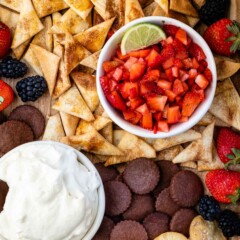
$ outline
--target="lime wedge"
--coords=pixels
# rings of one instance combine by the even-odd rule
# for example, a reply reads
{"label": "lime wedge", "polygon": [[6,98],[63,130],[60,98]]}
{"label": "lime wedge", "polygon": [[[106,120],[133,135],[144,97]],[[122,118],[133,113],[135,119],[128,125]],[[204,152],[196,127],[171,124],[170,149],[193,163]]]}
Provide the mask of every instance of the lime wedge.
{"label": "lime wedge", "polygon": [[121,51],[123,55],[124,55],[132,51],[142,49],[155,44],[159,42],[160,40],[165,39],[166,39],[166,35],[164,31],[158,26],[153,24],[147,23],[141,23],[132,27],[128,30],[126,32],[123,37],[121,44]]}

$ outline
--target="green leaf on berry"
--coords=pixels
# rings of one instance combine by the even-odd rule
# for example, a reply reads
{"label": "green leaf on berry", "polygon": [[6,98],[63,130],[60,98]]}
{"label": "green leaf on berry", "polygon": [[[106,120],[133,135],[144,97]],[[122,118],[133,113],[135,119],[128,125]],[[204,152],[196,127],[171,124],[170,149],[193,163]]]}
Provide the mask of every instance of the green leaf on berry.
{"label": "green leaf on berry", "polygon": [[225,167],[228,169],[230,165],[235,165],[240,164],[240,149],[233,148],[231,149],[233,154],[228,154],[227,157],[231,160],[225,164]]}
{"label": "green leaf on berry", "polygon": [[236,204],[240,197],[240,189],[238,189],[237,188],[236,193],[237,194],[231,195],[226,196],[229,198],[234,205],[236,205]]}
{"label": "green leaf on berry", "polygon": [[232,47],[231,45],[230,51],[234,53],[238,50],[240,50],[240,24],[238,22],[235,21],[234,20],[232,24],[227,26],[227,29],[234,35],[230,37],[225,40],[226,42],[231,41],[233,42]]}

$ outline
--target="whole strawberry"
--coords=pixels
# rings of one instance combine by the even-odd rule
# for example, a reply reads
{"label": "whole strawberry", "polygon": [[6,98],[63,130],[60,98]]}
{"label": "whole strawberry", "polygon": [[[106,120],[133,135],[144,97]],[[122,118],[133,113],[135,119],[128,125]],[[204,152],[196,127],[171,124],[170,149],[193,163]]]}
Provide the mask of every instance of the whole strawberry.
{"label": "whole strawberry", "polygon": [[217,149],[218,155],[221,161],[228,166],[232,164],[239,164],[240,162],[240,135],[229,128],[220,128],[217,138]]}
{"label": "whole strawberry", "polygon": [[215,23],[208,27],[203,36],[206,41],[213,52],[214,52],[221,55],[228,56],[240,49],[240,28],[239,24],[235,21],[230,20],[230,19],[225,18],[215,22]]}
{"label": "whole strawberry", "polygon": [[11,35],[10,30],[4,23],[0,22],[0,58],[2,58],[6,56],[9,51],[11,44]]}
{"label": "whole strawberry", "polygon": [[12,89],[7,83],[2,80],[0,80],[0,111],[1,111],[8,107],[12,102],[14,98],[14,93]]}
{"label": "whole strawberry", "polygon": [[220,169],[218,170],[214,170],[207,173],[205,181],[207,187],[214,198],[218,201],[222,203],[235,203],[239,200],[240,196],[240,172],[232,171],[228,171],[224,169]]}

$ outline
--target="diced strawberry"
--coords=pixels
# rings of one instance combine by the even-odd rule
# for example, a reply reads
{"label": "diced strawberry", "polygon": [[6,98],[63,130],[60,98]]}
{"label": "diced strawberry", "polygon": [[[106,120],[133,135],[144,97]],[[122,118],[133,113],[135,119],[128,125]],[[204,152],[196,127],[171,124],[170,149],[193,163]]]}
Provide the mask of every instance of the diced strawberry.
{"label": "diced strawberry", "polygon": [[130,74],[128,70],[124,68],[123,71],[122,79],[125,81],[129,81],[130,77]]}
{"label": "diced strawberry", "polygon": [[177,78],[174,82],[173,87],[173,91],[175,95],[179,95],[183,93],[184,91],[183,82],[178,79]]}
{"label": "diced strawberry", "polygon": [[177,78],[179,74],[179,68],[177,67],[172,67],[172,73],[173,77],[176,77]]}
{"label": "diced strawberry", "polygon": [[152,114],[151,112],[147,112],[149,113],[145,113],[144,116],[143,114],[140,122],[141,126],[142,127],[146,129],[151,130],[153,129],[153,123]]}
{"label": "diced strawberry", "polygon": [[137,108],[145,102],[140,98],[133,98],[135,99],[130,99],[130,108],[132,109],[136,109]]}
{"label": "diced strawberry", "polygon": [[192,59],[190,58],[186,58],[188,59],[184,59],[183,62],[185,69],[189,69],[193,67]]}
{"label": "diced strawberry", "polygon": [[166,44],[172,44],[173,42],[173,38],[170,36],[165,40]]}
{"label": "diced strawberry", "polygon": [[142,117],[142,113],[141,115],[140,113],[135,111],[135,117],[134,118],[129,120],[129,122],[130,122],[135,125],[139,123]]}
{"label": "diced strawberry", "polygon": [[162,63],[170,58],[175,56],[175,51],[173,45],[166,45],[162,50],[159,57],[157,59],[158,62],[162,64]]}
{"label": "diced strawberry", "polygon": [[140,94],[143,96],[146,94],[150,93],[155,92],[157,88],[157,84],[154,82],[141,82],[140,85]]}
{"label": "diced strawberry", "polygon": [[100,79],[100,83],[105,96],[109,94],[110,94],[109,81],[109,80],[106,76],[102,76]]}
{"label": "diced strawberry", "polygon": [[170,90],[172,86],[172,83],[166,80],[162,79],[160,80],[159,81],[158,79],[157,84],[160,88]]}
{"label": "diced strawberry", "polygon": [[117,67],[115,71],[114,72],[113,77],[116,81],[120,81],[122,78],[123,74],[123,70],[122,69],[118,67],[118,69]]}
{"label": "diced strawberry", "polygon": [[118,86],[117,82],[113,79],[109,79],[109,87],[111,92],[116,90]]}
{"label": "diced strawberry", "polygon": [[162,63],[162,67],[165,69],[167,69],[173,66],[174,64],[174,58],[172,57],[166,60],[166,61]]}
{"label": "diced strawberry", "polygon": [[198,69],[200,65],[199,66],[199,62],[195,59],[197,58],[193,58],[192,60],[193,66],[194,69]]}
{"label": "diced strawberry", "polygon": [[196,91],[198,94],[200,98],[201,102],[205,99],[205,95],[204,90],[200,89],[202,90],[196,90]]}
{"label": "diced strawberry", "polygon": [[169,132],[169,126],[167,122],[168,121],[165,121],[161,120],[163,121],[159,121],[157,122],[158,130],[158,131],[163,132]]}
{"label": "diced strawberry", "polygon": [[183,100],[182,96],[177,96],[176,98],[176,102],[179,107],[182,108],[183,104]]}
{"label": "diced strawberry", "polygon": [[155,123],[153,127],[153,133],[156,134],[157,134],[158,130],[157,123]]}
{"label": "diced strawberry", "polygon": [[181,114],[180,111],[179,106],[173,106],[168,108],[167,117],[167,121],[169,124],[173,124],[179,122],[180,118],[181,118]]}
{"label": "diced strawberry", "polygon": [[186,117],[190,117],[198,106],[200,104],[201,100],[199,95],[198,94],[198,93],[191,91],[193,92],[188,92],[184,97],[183,101],[182,116]]}
{"label": "diced strawberry", "polygon": [[206,60],[201,60],[199,63],[205,67],[205,68],[208,67],[208,64]]}
{"label": "diced strawberry", "polygon": [[134,64],[138,62],[138,58],[132,57],[131,57],[125,62],[124,67],[129,71],[130,71],[133,65]]}
{"label": "diced strawberry", "polygon": [[189,50],[190,54],[194,57],[199,61],[206,59],[206,56],[204,52],[201,47],[197,44],[193,42],[192,41],[189,47]]}
{"label": "diced strawberry", "polygon": [[163,25],[163,29],[168,37],[169,36],[175,37],[176,34],[179,29],[179,27],[173,25],[165,24]]}
{"label": "diced strawberry", "polygon": [[175,100],[176,96],[176,95],[173,91],[169,90],[166,90],[164,91],[166,96],[167,96],[169,101],[172,102]]}
{"label": "diced strawberry", "polygon": [[213,79],[211,70],[208,68],[207,67],[204,71],[204,73],[203,73],[208,81],[211,82],[212,80]]}
{"label": "diced strawberry", "polygon": [[122,111],[126,111],[126,106],[124,101],[120,95],[119,95],[117,91],[114,91],[108,95],[107,96],[108,101],[110,102],[113,107],[117,109]]}
{"label": "diced strawberry", "polygon": [[133,64],[130,70],[130,81],[134,82],[138,80],[139,78],[143,76],[146,68],[146,64],[142,62],[138,62],[134,64]]}
{"label": "diced strawberry", "polygon": [[179,28],[175,35],[176,38],[185,45],[187,45],[188,41],[187,34],[184,30],[180,28],[180,30]]}
{"label": "diced strawberry", "polygon": [[188,72],[189,78],[191,79],[195,79],[198,73],[196,69],[190,69]]}
{"label": "diced strawberry", "polygon": [[188,73],[185,71],[180,69],[179,71],[179,75],[180,79],[182,82],[186,81],[189,77]]}
{"label": "diced strawberry", "polygon": [[159,65],[158,61],[157,63],[157,58],[159,57],[159,53],[155,50],[153,48],[148,56],[147,61],[149,67],[154,68],[158,67]]}
{"label": "diced strawberry", "polygon": [[158,112],[153,114],[153,118],[157,121],[161,120],[162,114],[161,112]]}
{"label": "diced strawberry", "polygon": [[129,82],[126,82],[119,84],[119,90],[121,94],[124,97],[122,98],[126,98],[130,97],[131,91],[135,91],[132,89],[135,89],[137,96],[139,95],[139,91],[138,84],[136,83]]}
{"label": "diced strawberry", "polygon": [[114,70],[119,66],[120,66],[120,63],[117,61],[107,61],[103,62],[103,68],[106,73],[108,73]]}
{"label": "diced strawberry", "polygon": [[131,57],[142,58],[143,58],[147,57],[151,51],[151,48],[147,48],[149,49],[137,50],[139,51],[133,51],[127,54]]}
{"label": "diced strawberry", "polygon": [[166,105],[165,106],[165,107],[162,113],[162,118],[167,119],[167,113],[169,106],[169,104],[168,104]]}
{"label": "diced strawberry", "polygon": [[152,46],[152,50],[153,48],[156,52],[160,53],[160,45],[158,44],[156,44]]}
{"label": "diced strawberry", "polygon": [[129,58],[129,55],[128,54],[124,55],[122,55],[121,50],[119,47],[116,52],[119,59],[125,61]]}
{"label": "diced strawberry", "polygon": [[135,125],[141,120],[142,116],[139,112],[134,111],[130,110],[126,110],[128,111],[123,112],[124,119],[130,122]]}
{"label": "diced strawberry", "polygon": [[187,117],[182,116],[179,120],[180,123],[187,122],[189,118]]}
{"label": "diced strawberry", "polygon": [[166,69],[165,72],[169,81],[173,81],[172,69]]}
{"label": "diced strawberry", "polygon": [[155,94],[151,94],[146,97],[146,101],[148,106],[151,110],[162,111],[163,111],[164,108],[168,98],[165,96],[163,96]]}
{"label": "diced strawberry", "polygon": [[189,36],[187,39],[187,47],[186,45],[187,49],[188,49],[192,41],[192,40]]}
{"label": "diced strawberry", "polygon": [[148,70],[146,74],[144,75],[142,80],[140,81],[157,81],[160,77],[160,70],[156,69],[152,69],[154,70]]}
{"label": "diced strawberry", "polygon": [[182,82],[183,86],[184,92],[186,92],[190,89],[189,88],[186,82]]}
{"label": "diced strawberry", "polygon": [[135,117],[135,115],[136,115],[134,111],[130,110],[127,110],[123,112],[124,119],[128,121],[129,120]]}
{"label": "diced strawberry", "polygon": [[177,58],[175,58],[174,61],[174,66],[178,67],[180,70],[183,66],[183,64],[181,60]]}
{"label": "diced strawberry", "polygon": [[160,79],[167,79],[168,81],[168,78],[165,72],[161,72],[160,75]]}
{"label": "diced strawberry", "polygon": [[209,82],[204,75],[200,74],[196,77],[195,82],[200,88],[205,89],[206,89],[209,84]]}
{"label": "diced strawberry", "polygon": [[116,57],[114,57],[113,60],[119,62],[121,64],[119,65],[124,65],[125,62],[122,60]]}
{"label": "diced strawberry", "polygon": [[150,112],[148,108],[146,103],[142,104],[144,105],[139,106],[136,110],[138,112],[142,114],[142,115],[146,114]]}
{"label": "diced strawberry", "polygon": [[189,57],[188,52],[186,48],[178,39],[174,39],[173,44],[173,45],[175,52],[175,57],[182,60],[187,58]]}

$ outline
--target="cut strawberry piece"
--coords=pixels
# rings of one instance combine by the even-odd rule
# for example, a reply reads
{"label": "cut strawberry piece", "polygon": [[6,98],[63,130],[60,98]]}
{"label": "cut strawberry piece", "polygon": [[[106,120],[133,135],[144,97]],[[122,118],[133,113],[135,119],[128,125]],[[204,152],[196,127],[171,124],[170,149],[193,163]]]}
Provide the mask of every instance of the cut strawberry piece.
{"label": "cut strawberry piece", "polygon": [[143,114],[140,122],[142,128],[143,127],[145,129],[152,130],[153,128],[153,124],[152,113],[150,112]]}
{"label": "cut strawberry piece", "polygon": [[142,114],[142,115],[146,114],[150,112],[146,103],[142,104],[144,105],[139,106],[136,110],[138,112]]}
{"label": "cut strawberry piece", "polygon": [[179,95],[183,93],[184,93],[184,91],[183,82],[178,79],[177,78],[174,82],[173,87],[173,91],[175,95]]}
{"label": "cut strawberry piece", "polygon": [[117,82],[115,80],[111,79],[109,81],[109,87],[111,92],[116,90],[118,86]]}
{"label": "cut strawberry piece", "polygon": [[153,114],[153,118],[157,121],[161,120],[162,114],[161,112],[158,112]]}
{"label": "cut strawberry piece", "polygon": [[176,78],[179,76],[179,68],[177,67],[172,67],[172,73],[173,77],[177,77]]}
{"label": "cut strawberry piece", "polygon": [[133,91],[134,88],[138,96],[139,94],[138,84],[136,83],[129,82],[125,82],[121,84],[119,84],[119,90],[121,94],[123,97],[123,98],[127,99],[126,98],[130,97],[131,91]]}
{"label": "cut strawberry piece", "polygon": [[117,61],[107,61],[103,62],[103,68],[106,73],[108,73],[114,70],[119,66],[120,66],[120,63]]}
{"label": "cut strawberry piece", "polygon": [[123,112],[124,119],[128,121],[129,120],[135,117],[136,116],[135,112],[131,110],[128,110]]}
{"label": "cut strawberry piece", "polygon": [[189,50],[190,54],[194,57],[199,61],[206,59],[206,56],[204,52],[201,47],[197,44],[193,42],[192,41],[189,47]]}
{"label": "cut strawberry piece", "polygon": [[129,122],[135,125],[139,123],[142,117],[142,113],[141,115],[140,113],[135,111],[135,117],[129,120]]}
{"label": "cut strawberry piece", "polygon": [[167,79],[168,81],[168,78],[166,74],[167,73],[160,73],[160,79]]}
{"label": "cut strawberry piece", "polygon": [[106,76],[102,76],[100,79],[100,83],[105,96],[109,94],[110,94],[109,81],[109,80]]}
{"label": "cut strawberry piece", "polygon": [[116,52],[119,59],[125,61],[129,58],[129,55],[128,54],[124,55],[123,56],[119,47]]}
{"label": "cut strawberry piece", "polygon": [[140,94],[143,96],[146,94],[150,93],[155,92],[157,88],[157,84],[154,82],[141,82],[140,85]]}
{"label": "cut strawberry piece", "polygon": [[205,77],[204,75],[200,74],[196,77],[195,82],[200,88],[205,89],[206,89],[209,84],[209,82]]}
{"label": "cut strawberry piece", "polygon": [[133,65],[134,64],[138,62],[138,58],[132,57],[131,57],[125,62],[124,67],[129,71],[130,71]]}
{"label": "cut strawberry piece", "polygon": [[175,57],[175,51],[173,46],[171,45],[166,45],[162,50],[159,57],[157,59],[158,62],[161,63],[162,63],[172,57]]}
{"label": "cut strawberry piece", "polygon": [[189,69],[193,67],[192,59],[190,58],[186,58],[188,59],[184,59],[183,62],[185,69]]}
{"label": "cut strawberry piece", "polygon": [[189,89],[189,88],[186,82],[182,82],[184,91],[184,93],[188,91]]}
{"label": "cut strawberry piece", "polygon": [[208,81],[211,82],[212,80],[213,79],[211,70],[208,68],[207,67],[204,71],[204,73],[203,73]]}
{"label": "cut strawberry piece", "polygon": [[115,71],[114,72],[113,77],[117,82],[121,80],[123,75],[123,70],[122,69],[118,67],[118,69],[117,67]]}
{"label": "cut strawberry piece", "polygon": [[190,119],[187,117],[186,117],[182,116],[179,121],[181,123],[186,122]]}
{"label": "cut strawberry piece", "polygon": [[193,58],[192,60],[193,66],[194,69],[198,69],[200,65],[199,62],[195,59],[197,58]]}
{"label": "cut strawberry piece", "polygon": [[173,25],[165,24],[163,25],[163,29],[168,37],[169,36],[175,37],[176,34],[179,29],[179,27]]}
{"label": "cut strawberry piece", "polygon": [[205,99],[205,95],[204,90],[196,90],[196,91],[200,98],[201,102]]}
{"label": "cut strawberry piece", "polygon": [[172,102],[175,100],[176,96],[176,95],[173,91],[169,90],[166,90],[164,91],[166,96],[167,96],[169,101]]}
{"label": "cut strawberry piece", "polygon": [[198,74],[197,70],[195,69],[190,69],[188,72],[189,78],[191,79],[195,79]]}
{"label": "cut strawberry piece", "polygon": [[146,101],[148,106],[151,110],[162,111],[163,111],[168,98],[166,97],[168,96],[163,96],[155,94],[151,94],[146,97]]}
{"label": "cut strawberry piece", "polygon": [[157,84],[160,88],[170,90],[172,87],[172,83],[166,80],[162,79],[160,80],[159,81],[158,79]]}
{"label": "cut strawberry piece", "polygon": [[138,88],[134,88],[136,87],[130,89],[130,96],[129,97],[133,99],[134,98],[138,97],[139,93]]}
{"label": "cut strawberry piece", "polygon": [[162,63],[162,67],[165,69],[167,69],[173,66],[174,64],[174,58],[172,57],[166,60],[166,61]]}
{"label": "cut strawberry piece", "polygon": [[205,67],[205,68],[208,67],[208,64],[206,60],[201,60],[199,63]]}
{"label": "cut strawberry piece", "polygon": [[167,76],[168,80],[173,81],[172,69],[166,69],[165,72]]}
{"label": "cut strawberry piece", "polygon": [[155,123],[153,128],[153,132],[155,135],[158,131],[157,123]]}
{"label": "cut strawberry piece", "polygon": [[169,132],[169,126],[167,122],[168,121],[165,121],[161,120],[163,121],[159,121],[157,122],[158,130],[158,131],[163,132]]}
{"label": "cut strawberry piece", "polygon": [[134,64],[133,64],[130,71],[130,81],[134,82],[138,80],[139,78],[143,76],[146,68],[146,64],[142,62],[138,62]]}
{"label": "cut strawberry piece", "polygon": [[186,48],[178,39],[174,39],[173,44],[173,45],[175,52],[175,57],[182,60],[187,58],[189,57],[188,52]]}
{"label": "cut strawberry piece", "polygon": [[177,104],[181,109],[183,105],[183,100],[182,96],[177,96],[175,101],[176,101]]}
{"label": "cut strawberry piece", "polygon": [[185,45],[189,44],[188,43],[187,33],[182,29],[181,28],[179,29],[178,30],[175,35],[175,36],[179,41]]}
{"label": "cut strawberry piece", "polygon": [[118,93],[117,91],[114,91],[108,95],[107,96],[108,101],[110,102],[113,107],[117,109],[122,111],[126,111],[126,106],[124,101]]}
{"label": "cut strawberry piece", "polygon": [[140,50],[136,51],[133,51],[127,54],[131,57],[142,58],[143,58],[147,57],[151,51],[151,49],[149,48],[147,49]]}
{"label": "cut strawberry piece", "polygon": [[167,113],[169,106],[168,104],[167,104],[164,109],[162,113],[162,118],[168,119],[167,118]]}
{"label": "cut strawberry piece", "polygon": [[188,73],[185,71],[180,69],[179,71],[179,75],[180,79],[182,82],[186,81],[189,77]]}
{"label": "cut strawberry piece", "polygon": [[124,68],[123,71],[122,79],[125,81],[129,81],[130,79],[130,74],[128,70]]}
{"label": "cut strawberry piece", "polygon": [[147,73],[146,73],[141,81],[157,81],[160,77],[160,70],[156,69],[152,69],[154,70],[148,70]]}
{"label": "cut strawberry piece", "polygon": [[140,98],[133,98],[135,99],[130,99],[130,108],[132,109],[136,109],[137,108],[145,102]]}
{"label": "cut strawberry piece", "polygon": [[177,58],[175,58],[174,61],[174,66],[179,68],[180,69],[184,66],[181,60]]}
{"label": "cut strawberry piece", "polygon": [[181,115],[180,111],[179,106],[172,106],[174,107],[170,107],[168,108],[167,117],[167,122],[170,124],[178,123],[181,117]]}
{"label": "cut strawberry piece", "polygon": [[183,101],[182,116],[186,117],[190,117],[198,106],[200,104],[201,100],[199,94],[195,92],[188,92],[184,97]]}
{"label": "cut strawberry piece", "polygon": [[154,68],[158,67],[159,65],[158,61],[157,63],[157,58],[160,56],[158,52],[155,50],[153,48],[147,58],[147,62],[149,67]]}
{"label": "cut strawberry piece", "polygon": [[172,44],[173,43],[173,39],[170,35],[165,41],[166,44]]}

